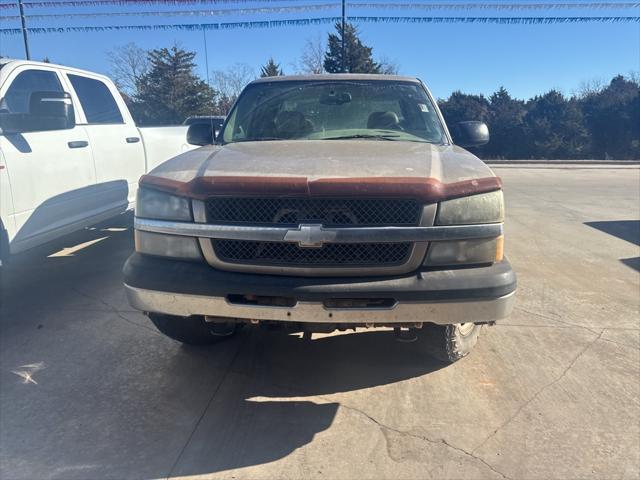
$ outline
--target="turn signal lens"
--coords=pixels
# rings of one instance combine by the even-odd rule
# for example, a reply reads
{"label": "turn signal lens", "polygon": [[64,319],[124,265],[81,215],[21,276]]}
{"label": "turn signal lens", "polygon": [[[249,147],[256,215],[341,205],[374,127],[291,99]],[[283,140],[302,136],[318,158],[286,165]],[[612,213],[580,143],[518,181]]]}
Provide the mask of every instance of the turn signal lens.
{"label": "turn signal lens", "polygon": [[497,263],[502,261],[504,257],[504,235],[502,235],[496,238],[496,245],[495,262]]}
{"label": "turn signal lens", "polygon": [[502,257],[502,236],[496,238],[467,240],[463,241],[450,241],[434,242],[430,244],[428,252],[424,266],[447,266],[460,265],[487,264],[494,263],[499,256]]}
{"label": "turn signal lens", "polygon": [[160,234],[136,230],[134,235],[135,241],[135,248],[137,252],[149,255],[166,257],[189,260],[202,260],[199,246],[196,238],[171,235]]}

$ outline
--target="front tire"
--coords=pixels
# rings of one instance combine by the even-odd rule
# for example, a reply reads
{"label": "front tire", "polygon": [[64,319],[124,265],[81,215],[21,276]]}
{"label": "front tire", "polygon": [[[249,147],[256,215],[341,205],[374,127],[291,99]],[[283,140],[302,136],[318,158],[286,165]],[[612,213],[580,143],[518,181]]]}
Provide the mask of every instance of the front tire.
{"label": "front tire", "polygon": [[470,323],[444,325],[426,324],[418,332],[419,341],[426,347],[428,353],[439,360],[448,363],[453,363],[468,355],[477,342],[482,325],[469,322]]}
{"label": "front tire", "polygon": [[218,342],[235,334],[240,329],[240,324],[231,322],[222,324],[206,322],[203,316],[197,316],[183,317],[154,313],[149,313],[148,316],[159,331],[165,335],[173,339],[188,345],[210,345]]}

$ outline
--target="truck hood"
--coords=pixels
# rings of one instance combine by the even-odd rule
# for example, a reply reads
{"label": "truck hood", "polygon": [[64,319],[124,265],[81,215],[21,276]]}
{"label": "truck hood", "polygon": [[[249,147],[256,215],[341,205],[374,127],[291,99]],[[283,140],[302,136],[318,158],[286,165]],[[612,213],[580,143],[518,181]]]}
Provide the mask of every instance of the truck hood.
{"label": "truck hood", "polygon": [[[247,186],[260,184],[260,193],[294,194],[309,190],[309,185],[342,184],[346,190],[348,185],[377,184],[392,184],[396,186],[393,190],[402,193],[402,185],[409,186],[418,183],[434,185],[478,183],[477,180],[494,185],[493,190],[499,188],[499,181],[488,166],[464,149],[455,146],[403,141],[355,140],[299,140],[295,141],[270,141],[233,143],[222,146],[208,146],[184,153],[160,165],[143,178],[141,183],[172,190],[176,193],[186,193],[188,189],[185,185],[198,186],[190,189],[192,196],[206,196],[208,187],[210,194],[221,193],[237,193],[229,190],[217,191],[214,186],[242,184],[246,189],[253,190]],[[393,192],[383,189],[388,195]]]}

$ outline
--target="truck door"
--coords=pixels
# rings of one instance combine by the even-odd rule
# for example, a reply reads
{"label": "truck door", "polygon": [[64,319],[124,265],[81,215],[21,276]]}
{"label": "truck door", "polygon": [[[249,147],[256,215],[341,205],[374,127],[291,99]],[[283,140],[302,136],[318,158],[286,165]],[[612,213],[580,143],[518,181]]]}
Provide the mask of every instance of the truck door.
{"label": "truck door", "polygon": [[[32,247],[76,228],[91,216],[90,206],[93,187],[95,183],[95,170],[89,144],[89,139],[83,127],[77,126],[71,129],[0,134],[0,149],[3,154],[13,200],[14,233],[10,239],[10,248],[13,253]],[[12,72],[0,89],[0,108],[7,113],[28,113],[32,92],[64,92],[62,78],[55,68],[22,66]]]}
{"label": "truck door", "polygon": [[67,72],[66,75],[80,103],[84,118],[84,126],[92,146],[92,152],[95,164],[97,189],[104,210],[125,210],[131,202],[135,201],[138,180],[145,172],[145,152],[140,134],[123,101],[112,83],[101,77]]}

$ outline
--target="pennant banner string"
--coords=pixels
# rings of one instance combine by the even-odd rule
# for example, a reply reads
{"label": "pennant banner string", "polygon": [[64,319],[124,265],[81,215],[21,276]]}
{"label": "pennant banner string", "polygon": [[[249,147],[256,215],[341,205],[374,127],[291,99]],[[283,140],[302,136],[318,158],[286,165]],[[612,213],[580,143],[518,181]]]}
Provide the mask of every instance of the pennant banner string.
{"label": "pennant banner string", "polygon": [[[196,10],[152,11],[118,12],[69,13],[61,14],[30,14],[25,16],[29,20],[40,20],[60,18],[87,18],[110,17],[116,17],[167,16],[181,16],[204,17],[214,16],[233,15],[274,14],[317,11],[337,9],[342,5],[339,3],[327,3],[325,4],[315,4],[300,6],[272,7],[243,8],[237,9]],[[3,20],[20,20],[20,15],[5,15],[0,17]]]}
{"label": "pennant banner string", "polygon": [[[127,31],[172,30],[192,31],[238,29],[269,28],[316,25],[338,22],[342,17],[320,17],[322,18],[235,22],[198,24],[123,25],[91,26],[35,27],[26,28],[28,32],[34,34],[84,32]],[[621,17],[477,17],[367,17],[347,16],[348,21],[356,23],[447,23],[475,23],[508,25],[525,24],[531,25],[536,24],[597,23],[640,23],[640,17],[625,16]],[[0,34],[11,35],[17,35],[21,33],[21,28],[0,28]]]}
{"label": "pennant banner string", "polygon": [[[51,1],[26,1],[22,4],[26,8],[74,7],[117,6],[164,5],[175,6],[198,5],[227,5],[253,3],[281,3],[282,0],[53,0]],[[17,7],[17,1],[0,3],[0,8],[4,8]]]}
{"label": "pennant banner string", "polygon": [[[348,8],[387,9],[412,9],[435,10],[472,10],[476,9],[491,10],[536,10],[559,9],[617,9],[640,8],[640,2],[590,2],[568,3],[482,3],[478,2],[456,3],[424,3],[416,2],[394,3],[347,2]],[[273,3],[280,0],[62,0],[58,1],[39,1],[23,2],[24,8],[73,7],[109,6],[152,5],[204,5],[237,4],[255,2]],[[17,8],[17,2],[1,2],[0,9]]]}
{"label": "pennant banner string", "polygon": [[640,17],[636,16],[584,16],[522,17],[420,17],[398,16],[370,17],[372,16],[348,16],[348,21],[356,23],[476,23],[499,24],[545,24],[568,23],[636,23],[640,22]]}
{"label": "pennant banner string", "polygon": [[404,3],[376,3],[354,2],[347,2],[347,6],[351,8],[382,9],[411,9],[434,10],[538,10],[561,9],[631,9],[640,8],[640,2],[625,2],[563,3],[475,3],[420,3],[416,2]]}

